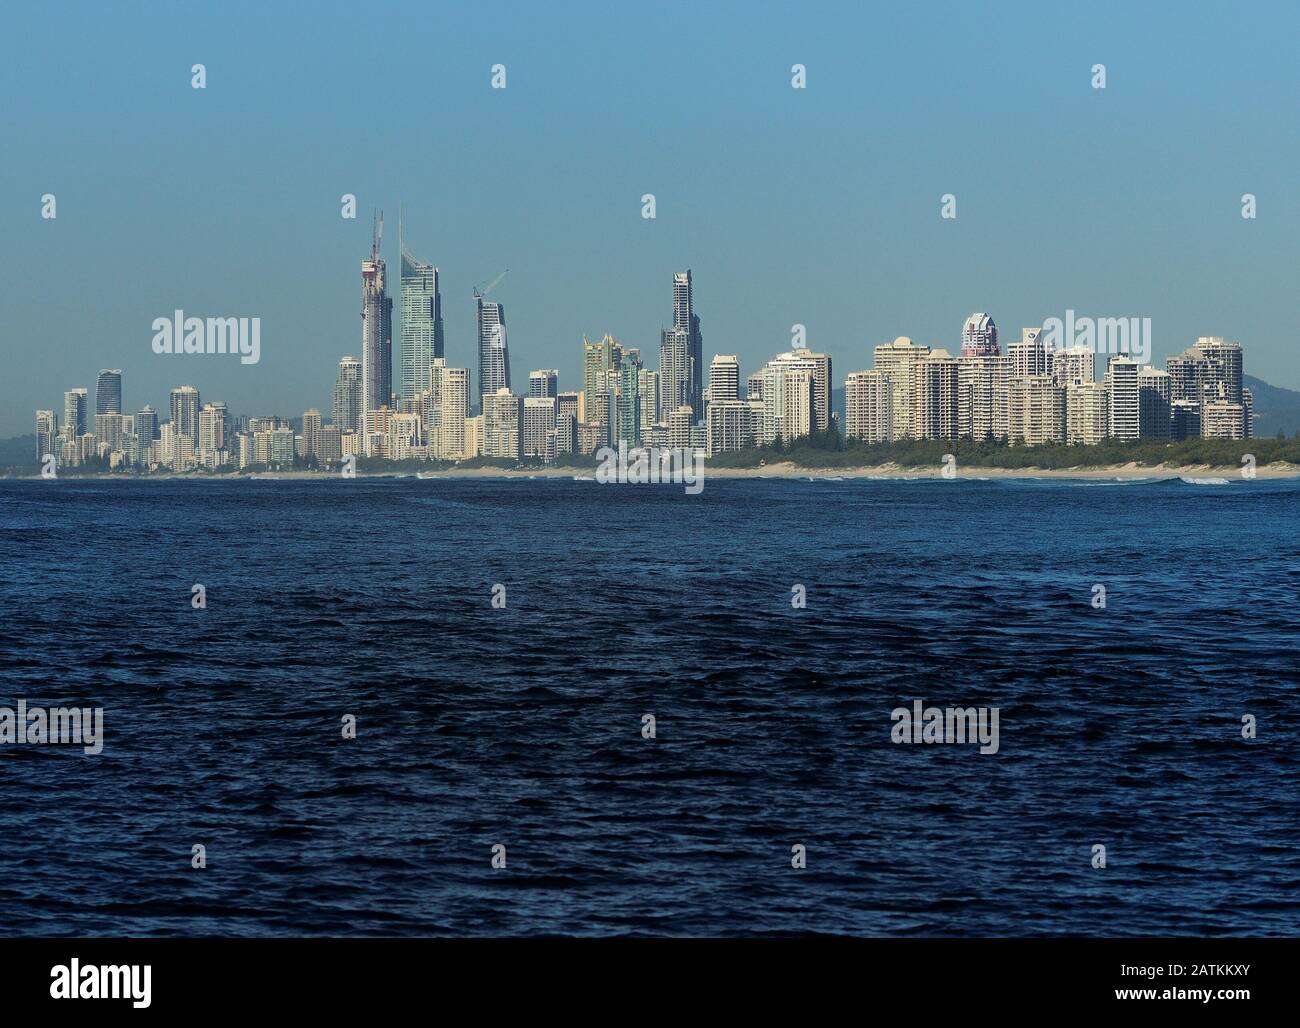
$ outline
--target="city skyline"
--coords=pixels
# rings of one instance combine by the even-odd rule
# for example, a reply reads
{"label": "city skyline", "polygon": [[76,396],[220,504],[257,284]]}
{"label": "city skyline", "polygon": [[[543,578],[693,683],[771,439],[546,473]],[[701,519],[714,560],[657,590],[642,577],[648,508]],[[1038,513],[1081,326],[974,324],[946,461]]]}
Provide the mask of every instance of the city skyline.
{"label": "city skyline", "polygon": [[1254,436],[1255,409],[1252,391],[1245,386],[1242,345],[1206,335],[1166,360],[1166,371],[1152,367],[1148,319],[1054,318],[1024,329],[1003,355],[997,321],[987,312],[972,313],[961,325],[959,355],[901,336],[873,348],[871,367],[844,375],[844,417],[835,410],[834,359],[803,344],[804,326],[793,325],[791,343],[746,378],[745,397],[740,396],[741,365],[736,355],[713,355],[706,386],[692,271],[672,272],[672,328],[661,329],[657,371],[642,352],[607,334],[596,344],[584,337],[582,390],[562,392],[558,368],[532,370],[525,395],[511,389],[503,304],[484,300],[506,272],[472,293],[477,307],[479,374],[449,365],[438,344],[441,334],[437,268],[401,252],[400,382],[392,376],[392,308],[382,250],[383,214],[374,212],[370,253],[362,259],[361,358],[340,357],[328,423],[315,406],[304,412],[296,435],[292,416],[266,412],[233,415],[224,401],[201,404],[199,391],[187,384],[169,390],[171,420],[160,424],[151,405],[124,417],[121,369],[99,371],[93,426],[88,420],[88,389],[65,390],[62,425],[54,408],[36,409],[37,460],[76,465],[98,458],[113,466],[222,468],[293,464],[297,461],[334,466],[347,456],[458,461],[481,457],[544,461],[624,445],[697,450],[711,455],[794,441],[833,429],[848,442],[872,443],[932,439],[998,440],[1011,445],[1098,444],[1107,440],[1245,439]]}
{"label": "city skyline", "polygon": [[[210,392],[297,411],[324,402],[338,356],[356,352],[356,293],[336,289],[368,247],[370,209],[400,210],[413,252],[441,269],[446,351],[453,364],[475,368],[473,286],[510,267],[499,297],[510,314],[510,357],[518,373],[555,363],[568,383],[579,373],[579,356],[556,343],[605,333],[652,353],[667,319],[654,281],[662,269],[690,267],[717,300],[704,320],[705,347],[752,367],[778,350],[795,322],[808,326],[807,343],[845,367],[855,353],[902,333],[957,352],[953,318],[989,310],[1006,326],[1030,325],[1063,311],[1152,317],[1156,363],[1205,333],[1250,341],[1253,372],[1278,386],[1300,387],[1288,317],[1300,208],[1285,175],[1300,145],[1272,129],[1300,100],[1282,42],[1295,34],[1297,12],[1271,11],[1259,30],[1243,34],[1230,12],[1173,12],[1160,4],[1124,14],[1125,33],[1100,33],[1081,15],[1010,3],[992,8],[945,7],[930,20],[827,6],[820,17],[788,19],[789,7],[759,4],[744,13],[689,9],[693,33],[678,37],[670,13],[649,22],[587,3],[464,21],[430,72],[421,56],[437,26],[411,31],[414,8],[380,10],[362,26],[324,12],[310,19],[265,11],[252,34],[201,16],[204,43],[143,12],[83,12],[84,29],[37,62],[22,41],[42,32],[39,11],[10,12],[0,72],[14,95],[41,95],[40,105],[16,105],[7,134],[23,161],[0,168],[0,190],[9,200],[0,279],[6,283],[6,374],[0,381],[0,436],[28,434],[35,398],[62,394],[61,368],[114,368],[153,398],[175,385],[175,369],[147,349],[150,321],[175,309],[262,317],[263,355],[257,366],[204,369]],[[610,60],[584,61],[531,42],[578,37],[609,48]],[[425,133],[411,133],[406,97],[434,87],[441,99]],[[364,67],[381,66],[380,100],[349,88]],[[55,268],[84,267],[73,302]],[[209,70],[206,90],[190,89],[189,68],[201,60]],[[1090,88],[1090,68],[1103,61],[1111,73],[1105,91]],[[969,40],[986,54],[978,76],[970,76]],[[124,103],[142,116],[106,133]],[[41,219],[40,197],[57,196],[58,219]],[[356,196],[357,220],[340,218],[341,196]],[[1241,218],[1241,196],[1258,197],[1258,218]],[[790,88],[794,63],[807,66],[807,89]],[[940,219],[940,198],[955,195],[957,218]],[[490,68],[508,68],[508,88],[492,89]],[[656,196],[657,219],[641,218],[641,196]],[[86,127],[79,144],[54,129],[69,123]]]}
{"label": "city skyline", "polygon": [[[1166,371],[1152,367],[1150,318],[1081,318],[1072,310],[1028,328],[1002,353],[1000,330],[991,314],[975,311],[961,324],[959,354],[901,336],[873,348],[871,366],[844,376],[843,413],[836,409],[833,358],[805,345],[806,326],[793,325],[789,349],[760,364],[740,396],[741,365],[736,355],[713,354],[706,377],[692,271],[672,272],[672,327],[661,329],[656,371],[638,347],[627,347],[607,332],[598,343],[582,338],[582,389],[561,394],[559,369],[530,370],[526,394],[513,390],[503,304],[485,298],[507,275],[506,270],[475,289],[478,373],[448,365],[444,350],[438,268],[409,254],[399,225],[399,370],[394,379],[392,310],[383,241],[384,212],[373,212],[370,253],[361,260],[361,361],[348,354],[339,359],[328,423],[314,406],[297,419],[277,413],[232,415],[224,401],[200,405],[199,392],[189,384],[170,389],[171,420],[160,423],[151,405],[123,417],[122,370],[102,369],[96,378],[94,422],[89,422],[87,388],[65,390],[62,426],[53,407],[35,410],[36,459],[76,466],[98,458],[108,466],[238,468],[305,461],[330,467],[349,456],[454,461],[482,458],[553,461],[564,455],[591,455],[603,447],[648,445],[713,455],[792,442],[832,430],[848,444],[909,440],[993,440],[1009,445],[1098,444],[1108,440],[1246,439],[1256,435],[1253,391],[1245,386],[1241,343],[1207,335],[1166,360]],[[196,340],[204,334],[203,319],[191,319]],[[223,319],[207,318],[207,337]]]}

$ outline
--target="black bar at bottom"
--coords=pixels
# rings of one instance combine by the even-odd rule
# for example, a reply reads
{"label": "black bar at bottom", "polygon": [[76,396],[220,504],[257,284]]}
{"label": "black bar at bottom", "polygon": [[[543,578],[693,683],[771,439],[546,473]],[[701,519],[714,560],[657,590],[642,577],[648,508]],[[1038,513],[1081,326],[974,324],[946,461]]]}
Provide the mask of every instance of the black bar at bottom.
{"label": "black bar at bottom", "polygon": [[1153,1006],[1234,1014],[1233,1004],[1256,1012],[1290,1005],[1300,939],[849,939],[825,938],[717,940],[602,939],[462,940],[426,939],[149,939],[0,939],[0,981],[4,1009],[94,1017],[112,1008],[135,1016],[214,1015],[276,1010],[330,1015],[400,1013],[417,1003],[433,1011],[478,1010],[485,1015],[508,1012],[633,1011],[799,1007],[811,1013],[830,1001],[850,1002],[853,1009],[870,1010],[883,1002],[921,1011],[1045,1011]]}

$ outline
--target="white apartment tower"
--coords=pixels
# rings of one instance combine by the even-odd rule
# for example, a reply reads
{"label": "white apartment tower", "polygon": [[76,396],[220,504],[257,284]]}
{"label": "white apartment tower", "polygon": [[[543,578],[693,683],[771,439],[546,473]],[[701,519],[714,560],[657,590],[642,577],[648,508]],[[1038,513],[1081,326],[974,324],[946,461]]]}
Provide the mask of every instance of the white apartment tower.
{"label": "white apartment tower", "polygon": [[889,377],[881,370],[852,372],[846,377],[845,390],[846,419],[845,437],[868,443],[890,442],[894,439],[892,410],[893,388]]}
{"label": "white apartment tower", "polygon": [[1105,380],[1108,397],[1108,437],[1124,440],[1137,440],[1140,436],[1139,363],[1123,354],[1110,357]]}
{"label": "white apartment tower", "polygon": [[930,347],[914,343],[910,338],[901,336],[890,343],[882,344],[876,347],[874,353],[874,369],[883,372],[889,379],[893,388],[892,406],[893,429],[891,438],[898,440],[912,437],[912,421],[914,376],[912,368],[915,363],[925,360],[931,352]]}

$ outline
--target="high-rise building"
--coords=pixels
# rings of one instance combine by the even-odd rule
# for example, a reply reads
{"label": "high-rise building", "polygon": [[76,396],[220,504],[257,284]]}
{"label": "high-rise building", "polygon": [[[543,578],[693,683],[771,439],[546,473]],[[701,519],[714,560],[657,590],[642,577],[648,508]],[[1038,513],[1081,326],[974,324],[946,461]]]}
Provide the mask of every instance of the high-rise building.
{"label": "high-rise building", "polygon": [[673,277],[673,330],[683,334],[686,348],[684,402],[691,406],[696,422],[703,419],[703,387],[702,336],[700,330],[700,320],[694,309],[692,273],[689,269],[682,273],[675,273]]}
{"label": "high-rise building", "polygon": [[81,387],[66,391],[64,395],[65,402],[63,424],[63,432],[66,438],[75,439],[86,433],[87,429],[88,405],[88,393],[87,388]]}
{"label": "high-rise building", "polygon": [[548,454],[548,439],[552,448],[556,445],[555,438],[556,414],[557,402],[555,397],[530,395],[524,398],[522,410],[523,424],[522,452],[524,457],[539,457],[546,458]]}
{"label": "high-rise building", "polygon": [[1203,438],[1239,440],[1245,438],[1244,429],[1246,420],[1242,404],[1222,398],[1208,401],[1202,405],[1201,416],[1201,434]]}
{"label": "high-rise building", "polygon": [[651,427],[661,421],[660,375],[656,370],[641,367],[638,372],[638,393],[641,415],[641,439],[648,438]]}
{"label": "high-rise building", "polygon": [[122,414],[122,373],[120,369],[104,369],[99,372],[97,380],[96,395],[96,414]]}
{"label": "high-rise building", "polygon": [[1105,440],[1108,430],[1108,393],[1105,383],[1090,380],[1065,385],[1066,403],[1066,424],[1065,441],[1069,444],[1097,445]]}
{"label": "high-rise building", "polygon": [[1202,430],[1222,431],[1223,408],[1216,408],[1213,423],[1209,419],[1208,405],[1212,402],[1225,402],[1240,406],[1243,419],[1242,434],[1231,438],[1244,438],[1248,427],[1244,422],[1249,416],[1244,400],[1242,348],[1239,343],[1218,337],[1199,337],[1192,347],[1180,354],[1168,357],[1166,363],[1170,379],[1171,405],[1185,400],[1183,411],[1187,410],[1186,403],[1198,403]]}
{"label": "high-rise building", "polygon": [[1095,381],[1095,355],[1093,349],[1085,346],[1079,346],[1059,349],[1051,351],[1051,374],[1059,386],[1063,387]]}
{"label": "high-rise building", "polygon": [[1199,401],[1191,400],[1172,400],[1171,405],[1171,440],[1180,441],[1201,436],[1201,405]]}
{"label": "high-rise building", "polygon": [[529,372],[529,397],[556,398],[558,394],[558,385],[559,371],[554,369],[542,369]]}
{"label": "high-rise building", "polygon": [[911,437],[918,439],[954,439],[958,437],[960,417],[960,361],[944,349],[937,349],[930,352],[924,359],[910,364],[913,376],[912,399]]}
{"label": "high-rise building", "polygon": [[465,431],[465,458],[471,459],[483,456],[484,430],[484,415],[480,414],[466,418]]}
{"label": "high-rise building", "polygon": [[737,355],[715,355],[710,364],[708,389],[709,403],[739,400],[740,369]]}
{"label": "high-rise building", "polygon": [[557,421],[566,415],[572,415],[577,423],[582,420],[581,399],[581,392],[567,391],[558,394],[557,401]]}
{"label": "high-rise building", "polygon": [[576,414],[562,409],[557,415],[556,424],[556,454],[571,454],[577,451],[578,441],[578,422]]}
{"label": "high-rise building", "polygon": [[691,406],[689,399],[692,389],[689,333],[680,329],[665,329],[661,331],[660,358],[661,406],[666,416],[676,413],[681,406]]}
{"label": "high-rise building", "polygon": [[435,358],[430,369],[430,382],[423,414],[430,459],[459,461],[474,455],[466,449],[466,425],[469,414],[470,369],[466,368],[449,368],[443,358]]}
{"label": "high-rise building", "polygon": [[877,346],[874,351],[874,368],[887,375],[893,388],[892,415],[894,424],[892,438],[896,440],[912,438],[913,389],[914,385],[913,365],[929,356],[931,351],[929,346],[916,344],[910,338],[901,336],[892,342]]}
{"label": "high-rise building", "polygon": [[761,404],[751,401],[732,398],[716,399],[711,398],[707,406],[707,419],[706,453],[710,456],[719,453],[738,451],[754,447],[757,441],[759,420],[761,416]]}
{"label": "high-rise building", "polygon": [[334,394],[332,417],[334,424],[343,432],[361,433],[363,426],[363,394],[361,362],[350,355],[340,359]]}
{"label": "high-rise building", "polygon": [[398,460],[408,460],[418,456],[424,458],[428,454],[417,451],[420,445],[421,417],[417,412],[395,412],[390,420],[386,450],[389,459]]}
{"label": "high-rise building", "polygon": [[57,455],[55,447],[58,434],[58,418],[53,410],[36,410],[36,458],[38,462],[42,462],[46,455]]}
{"label": "high-rise building", "polygon": [[684,403],[669,413],[667,420],[667,435],[666,442],[668,447],[674,449],[687,449],[692,447],[692,434],[691,430],[694,420],[694,414],[692,408]]}
{"label": "high-rise building", "polygon": [[1051,375],[1053,371],[1053,360],[1054,352],[1048,348],[1042,337],[1042,329],[1038,327],[1023,328],[1021,341],[1012,343],[1008,347],[1008,355],[1011,359],[1011,378],[1019,378],[1031,376]]}
{"label": "high-rise building", "polygon": [[1126,355],[1112,355],[1108,363],[1105,379],[1108,396],[1108,436],[1122,440],[1137,440],[1140,436],[1139,363]]}
{"label": "high-rise building", "polygon": [[893,438],[893,416],[892,411],[893,387],[888,376],[881,370],[852,372],[847,376],[845,386],[845,438],[871,443],[890,442]]}
{"label": "high-rise building", "polygon": [[394,459],[389,444],[393,436],[394,417],[399,413],[387,404],[367,412],[365,429],[361,434],[363,455],[378,457],[382,459]]}
{"label": "high-rise building", "polygon": [[522,399],[512,394],[504,385],[492,394],[486,394],[482,397],[483,409],[483,425],[482,456],[491,458],[520,459],[522,448]]}
{"label": "high-rise building", "polygon": [[199,391],[187,385],[172,389],[170,393],[171,417],[174,432],[189,439],[193,448],[198,449],[199,412],[201,408]]}
{"label": "high-rise building", "polygon": [[823,432],[829,429],[831,416],[831,393],[832,363],[829,354],[814,352],[804,347],[791,352],[796,359],[812,362],[814,383],[813,431]]}
{"label": "high-rise building", "polygon": [[199,427],[195,450],[205,454],[214,454],[226,449],[225,428],[225,410],[212,404],[206,404],[199,413]]}
{"label": "high-rise building", "polygon": [[342,452],[341,433],[337,425],[330,424],[321,426],[317,442],[317,449],[315,455],[318,461],[324,464],[335,464],[342,458]]}
{"label": "high-rise building", "polygon": [[432,264],[414,257],[406,248],[399,215],[399,248],[401,263],[400,379],[402,399],[412,399],[428,387],[429,373],[433,360],[444,356],[444,330],[441,306],[439,269]]}
{"label": "high-rise building", "polygon": [[121,415],[113,413],[95,415],[93,433],[96,445],[101,455],[121,449]]}
{"label": "high-rise building", "polygon": [[477,296],[477,314],[479,357],[479,390],[480,398],[497,393],[503,388],[509,391],[511,387],[511,379],[504,307],[499,303],[486,301],[482,296]]}
{"label": "high-rise building", "polygon": [[815,366],[813,361],[798,357],[793,352],[778,356],[763,367],[761,415],[757,430],[759,445],[770,445],[778,441],[788,443],[811,434],[815,428]]}
{"label": "high-rise building", "polygon": [[303,450],[304,456],[311,458],[321,458],[321,447],[320,438],[322,427],[322,415],[318,409],[312,408],[305,411],[302,417],[302,428]]}
{"label": "high-rise building", "polygon": [[975,313],[966,319],[962,329],[960,356],[965,357],[987,357],[1000,355],[997,328],[991,316],[985,313]]}
{"label": "high-rise building", "polygon": [[269,431],[269,464],[276,467],[288,467],[293,465],[295,460],[295,434],[289,426],[279,428]]}
{"label": "high-rise building", "polygon": [[1222,383],[1222,395],[1231,403],[1240,403],[1243,385],[1243,357],[1240,343],[1226,340],[1221,337],[1199,337],[1193,348],[1205,363],[1202,384],[1203,391],[1219,394],[1218,385]]}
{"label": "high-rise building", "polygon": [[362,260],[362,400],[360,421],[364,427],[364,453],[370,455],[372,413],[383,407],[392,407],[392,346],[391,327],[392,301],[387,292],[386,264],[380,253],[382,237],[382,212],[375,225],[370,258]]}
{"label": "high-rise building", "polygon": [[978,440],[1005,439],[1007,435],[1007,420],[1008,384],[1011,378],[1012,362],[1009,356],[962,357],[958,362],[958,436]]}
{"label": "high-rise building", "polygon": [[1203,361],[1193,347],[1181,354],[1171,355],[1166,358],[1166,368],[1171,380],[1171,402],[1193,402],[1199,404],[1202,397]]}
{"label": "high-rise building", "polygon": [[159,438],[159,424],[157,412],[152,406],[146,404],[135,416],[135,433],[139,438],[141,446],[147,446],[150,442]]}
{"label": "high-rise building", "polygon": [[1028,445],[1065,442],[1066,426],[1065,392],[1047,373],[1012,378],[1009,384],[1008,399],[1008,433],[1012,443]]}
{"label": "high-rise building", "polygon": [[808,432],[825,431],[830,425],[830,389],[831,361],[829,355],[813,352],[805,347],[780,354],[768,363],[768,367],[779,365],[783,367],[800,369],[806,371],[813,377],[813,409],[811,426]]}
{"label": "high-rise building", "polygon": [[592,342],[583,337],[583,389],[584,409],[578,419],[598,426],[603,445],[608,443],[614,427],[618,411],[610,406],[610,395],[616,395],[619,372],[626,361],[635,367],[640,368],[639,351],[626,349],[611,335],[607,334],[598,342]]}
{"label": "high-rise building", "polygon": [[612,403],[614,414],[610,444],[615,445],[623,439],[631,446],[639,445],[642,437],[642,424],[641,403],[639,391],[641,367],[638,352],[627,352],[616,373],[611,373],[614,378],[615,390]]}
{"label": "high-rise building", "polygon": [[1171,376],[1167,373],[1143,364],[1138,371],[1139,403],[1139,437],[1145,439],[1169,440],[1171,432]]}

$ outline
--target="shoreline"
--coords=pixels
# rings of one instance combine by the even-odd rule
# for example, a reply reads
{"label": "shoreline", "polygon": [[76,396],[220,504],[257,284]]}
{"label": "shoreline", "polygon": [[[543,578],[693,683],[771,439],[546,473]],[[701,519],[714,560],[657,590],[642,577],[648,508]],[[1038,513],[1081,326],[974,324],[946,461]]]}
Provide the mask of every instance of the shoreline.
{"label": "shoreline", "polygon": [[[1027,479],[1128,480],[1187,478],[1217,478],[1243,481],[1240,466],[1182,465],[1143,465],[1132,462],[1121,465],[1053,469],[989,467],[957,464],[956,480]],[[787,461],[755,467],[704,467],[703,479],[747,479],[798,480],[821,479],[943,480],[940,466],[904,467],[891,463],[875,466],[835,468],[804,468]],[[354,478],[400,479],[558,479],[595,478],[596,468],[553,467],[528,469],[452,468],[422,471],[356,471]],[[108,473],[64,476],[67,481],[141,482],[146,481],[246,481],[250,479],[278,481],[338,481],[341,476],[336,472],[294,470],[266,472],[121,474]],[[1255,479],[1300,479],[1300,464],[1278,463],[1257,466]],[[5,477],[5,481],[33,481],[42,479],[38,472],[28,476]]]}

